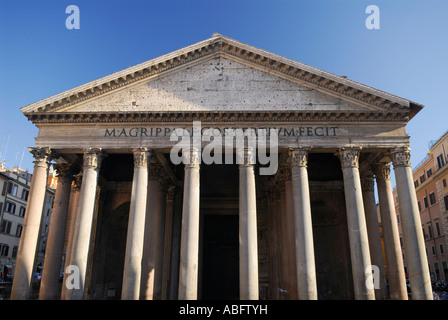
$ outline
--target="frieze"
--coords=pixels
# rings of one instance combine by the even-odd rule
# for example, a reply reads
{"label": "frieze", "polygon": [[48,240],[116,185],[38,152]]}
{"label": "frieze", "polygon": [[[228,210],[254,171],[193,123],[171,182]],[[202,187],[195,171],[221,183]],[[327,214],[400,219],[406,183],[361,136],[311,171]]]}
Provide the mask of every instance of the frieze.
{"label": "frieze", "polygon": [[[266,136],[270,135],[271,130],[276,130],[278,137],[310,137],[314,136],[319,137],[334,137],[338,136],[339,127],[333,126],[300,126],[298,127],[259,127],[255,128],[243,127],[201,127],[201,135],[207,134],[208,131],[210,134],[224,136],[229,132],[233,132],[238,129],[240,129],[244,132],[249,129],[256,129],[254,133],[260,132],[260,130],[264,130]],[[105,128],[103,137],[109,138],[158,137],[169,137],[173,134],[177,135],[192,136],[193,134],[193,128],[189,127],[167,127],[133,127],[129,128],[125,127],[113,127]],[[206,131],[208,129],[212,129],[213,131],[210,130]]]}

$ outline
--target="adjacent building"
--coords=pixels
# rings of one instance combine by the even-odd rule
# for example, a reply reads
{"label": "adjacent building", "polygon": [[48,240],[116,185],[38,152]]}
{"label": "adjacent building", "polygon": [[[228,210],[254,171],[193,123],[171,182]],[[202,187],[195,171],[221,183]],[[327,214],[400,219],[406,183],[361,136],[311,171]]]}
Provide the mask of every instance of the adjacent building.
{"label": "adjacent building", "polygon": [[[11,170],[7,169],[2,166],[0,170],[0,257],[0,270],[3,282],[9,282],[13,279],[20,240],[24,224],[24,219],[30,191],[32,176],[29,172],[16,167]],[[36,274],[41,272],[43,264],[47,236],[54,198],[54,190],[48,187],[45,189],[45,198],[42,213],[42,220],[39,232],[38,246],[36,250],[36,262],[32,272]]]}
{"label": "adjacent building", "polygon": [[[430,149],[425,158],[413,169],[414,184],[416,191],[418,207],[421,219],[421,227],[423,231],[427,258],[432,281],[448,281],[448,222],[447,218],[448,204],[448,131],[437,140],[430,143]],[[398,221],[400,221],[400,203],[397,194],[397,190],[393,190]],[[403,252],[405,263],[406,261],[406,256]]]}

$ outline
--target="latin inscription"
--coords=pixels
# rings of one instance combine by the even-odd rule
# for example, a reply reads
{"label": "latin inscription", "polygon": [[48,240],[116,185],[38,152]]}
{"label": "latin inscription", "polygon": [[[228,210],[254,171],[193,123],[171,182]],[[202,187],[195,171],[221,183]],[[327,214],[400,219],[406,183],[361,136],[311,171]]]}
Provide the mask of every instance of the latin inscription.
{"label": "latin inscription", "polygon": [[[210,134],[225,136],[227,131],[233,131],[240,128],[243,132],[249,129],[257,129],[252,131],[256,134],[262,130],[269,136],[270,130],[276,130],[278,136],[281,137],[312,137],[310,136],[323,137],[338,136],[338,127],[310,126],[305,126],[301,127],[259,127],[255,128],[249,127],[201,127],[201,134],[204,135],[204,130]],[[169,137],[173,134],[182,136],[183,135],[192,135],[194,128],[188,127],[179,128],[161,127],[135,127],[129,128],[119,127],[117,128],[106,128],[104,132],[104,137],[120,138],[131,137],[160,137],[162,138]]]}

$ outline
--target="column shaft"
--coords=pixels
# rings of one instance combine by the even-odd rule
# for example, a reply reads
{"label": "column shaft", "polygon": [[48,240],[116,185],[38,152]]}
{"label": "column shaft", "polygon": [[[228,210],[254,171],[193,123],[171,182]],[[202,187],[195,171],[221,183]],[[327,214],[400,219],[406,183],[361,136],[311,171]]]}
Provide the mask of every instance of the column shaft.
{"label": "column shaft", "polygon": [[[289,240],[288,245],[288,254],[290,257],[288,267],[288,273],[290,277],[291,285],[289,289],[289,298],[292,300],[298,300],[297,279],[297,265],[296,252],[295,241]],[[285,197],[286,205],[287,229],[288,239],[295,239],[295,222],[293,202],[292,182],[289,178],[285,182]],[[290,171],[290,168],[287,169]]]}
{"label": "column shaft", "polygon": [[160,300],[161,296],[163,269],[164,233],[164,225],[166,201],[166,194],[163,170],[158,163],[151,164],[150,174],[150,178],[148,186],[148,201],[146,215],[146,222],[142,272],[141,297],[142,300]]}
{"label": "column shaft", "polygon": [[67,286],[65,285],[67,278],[70,274],[65,271],[70,264],[71,251],[73,242],[73,237],[76,218],[79,206],[79,199],[81,184],[81,180],[82,174],[79,174],[74,177],[74,184],[70,193],[69,210],[66,229],[66,236],[67,246],[65,256],[63,283],[61,291],[61,300],[66,300],[66,294]]}
{"label": "column shaft", "polygon": [[387,286],[383,252],[377,210],[377,206],[375,201],[373,176],[371,173],[370,175],[361,177],[362,193],[364,204],[366,220],[366,224],[368,233],[368,238],[372,264],[378,267],[379,274],[374,277],[375,295],[376,300],[387,300]]}
{"label": "column shaft", "polygon": [[48,299],[53,300],[57,298],[57,292],[60,273],[66,228],[71,185],[72,180],[71,177],[72,172],[71,165],[65,164],[56,164],[55,168],[58,174],[58,181],[51,218],[45,254],[44,266],[42,276],[39,294],[39,299],[44,300]]}
{"label": "column shaft", "polygon": [[157,220],[154,222],[158,231],[157,236],[155,240],[154,245],[156,249],[155,256],[155,266],[154,289],[154,299],[159,301],[162,297],[163,266],[164,254],[165,218],[166,210],[166,181],[159,181],[158,195],[157,208]]}
{"label": "column shaft", "polygon": [[[102,156],[99,149],[89,149],[84,152],[83,161],[83,168],[82,183],[79,197],[79,205],[74,230],[72,248],[70,260],[70,264],[74,269],[73,274],[77,279],[73,281],[74,286],[66,289],[66,299],[71,300],[80,300],[84,299],[87,270],[90,242],[93,222],[99,172]],[[67,280],[63,285],[67,285]]]}
{"label": "column shaft", "polygon": [[198,280],[199,227],[199,210],[200,190],[199,167],[199,150],[192,149],[184,153],[185,173],[182,221],[181,244],[179,274],[179,287],[178,300],[197,300]]}
{"label": "column shaft", "polygon": [[32,273],[33,269],[37,243],[46,189],[48,162],[50,161],[51,149],[34,148],[29,150],[33,155],[35,159],[35,164],[32,177],[30,190],[19,247],[14,277],[10,299],[17,300],[27,299],[29,297]]}
{"label": "column shaft", "polygon": [[358,163],[360,148],[350,148],[348,149],[342,149],[339,153],[342,166],[344,181],[344,190],[346,203],[347,219],[350,247],[355,298],[358,300],[373,300],[375,299],[369,247],[362,193]]}
{"label": "column shaft", "polygon": [[428,263],[425,250],[425,244],[418,207],[410,160],[410,150],[407,146],[402,148],[398,148],[391,154],[396,180],[399,200],[401,221],[403,236],[405,247],[406,262],[410,281],[412,298],[414,300],[433,300]]}
{"label": "column shaft", "polygon": [[390,171],[389,164],[383,163],[385,164],[378,164],[375,168],[375,173],[377,184],[383,235],[384,242],[388,275],[390,296],[392,300],[408,300],[405,273],[400,242],[398,226],[390,178]]}
{"label": "column shaft", "polygon": [[159,184],[158,180],[159,170],[158,165],[151,163],[150,176],[148,183],[148,187],[147,204],[145,226],[145,235],[143,251],[142,273],[140,297],[141,300],[154,300],[154,295],[155,259],[156,246],[155,246],[157,235],[157,214],[158,192]]}
{"label": "column shaft", "polygon": [[290,151],[292,192],[295,229],[295,240],[297,272],[298,299],[303,300],[317,300],[317,289],[313,233],[312,226],[311,209],[308,178],[307,167],[307,157],[309,150],[308,148],[298,148]]}
{"label": "column shaft", "polygon": [[245,149],[240,151],[238,155],[240,160],[239,173],[239,231],[240,247],[239,251],[240,265],[240,300],[258,300],[259,296],[258,271],[258,252],[257,229],[256,200],[255,177],[253,165],[254,163],[253,151],[250,149]]}
{"label": "column shaft", "polygon": [[143,245],[144,241],[145,219],[147,200],[148,170],[148,162],[151,154],[144,147],[134,151],[134,172],[129,216],[126,245],[122,290],[122,300],[138,300],[140,296],[140,285],[142,266]]}

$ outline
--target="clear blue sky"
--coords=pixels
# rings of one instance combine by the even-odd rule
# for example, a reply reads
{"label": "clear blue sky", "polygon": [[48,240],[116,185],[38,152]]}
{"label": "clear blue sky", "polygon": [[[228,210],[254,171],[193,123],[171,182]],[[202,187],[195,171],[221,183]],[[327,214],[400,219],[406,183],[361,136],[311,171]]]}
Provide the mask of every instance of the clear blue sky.
{"label": "clear blue sky", "polygon": [[[313,0],[309,1],[291,0],[203,0],[118,1],[86,0],[28,1],[17,0],[0,2],[0,150],[8,168],[20,163],[25,146],[33,146],[38,129],[18,110],[23,106],[210,37],[216,32],[243,42],[339,75],[345,75],[353,80],[425,105],[424,109],[406,127],[411,138],[412,160],[414,166],[424,157],[428,149],[428,142],[438,138],[447,130],[448,106],[445,100],[448,92],[448,83],[445,77],[448,73],[448,1],[444,0],[386,0]],[[366,7],[372,3],[380,8],[380,30],[369,30],[365,27]],[[72,3],[80,8],[80,30],[68,30],[64,24],[68,15],[64,11]],[[32,156],[26,150],[20,166],[33,170]],[[8,134],[9,142],[6,148]]]}

